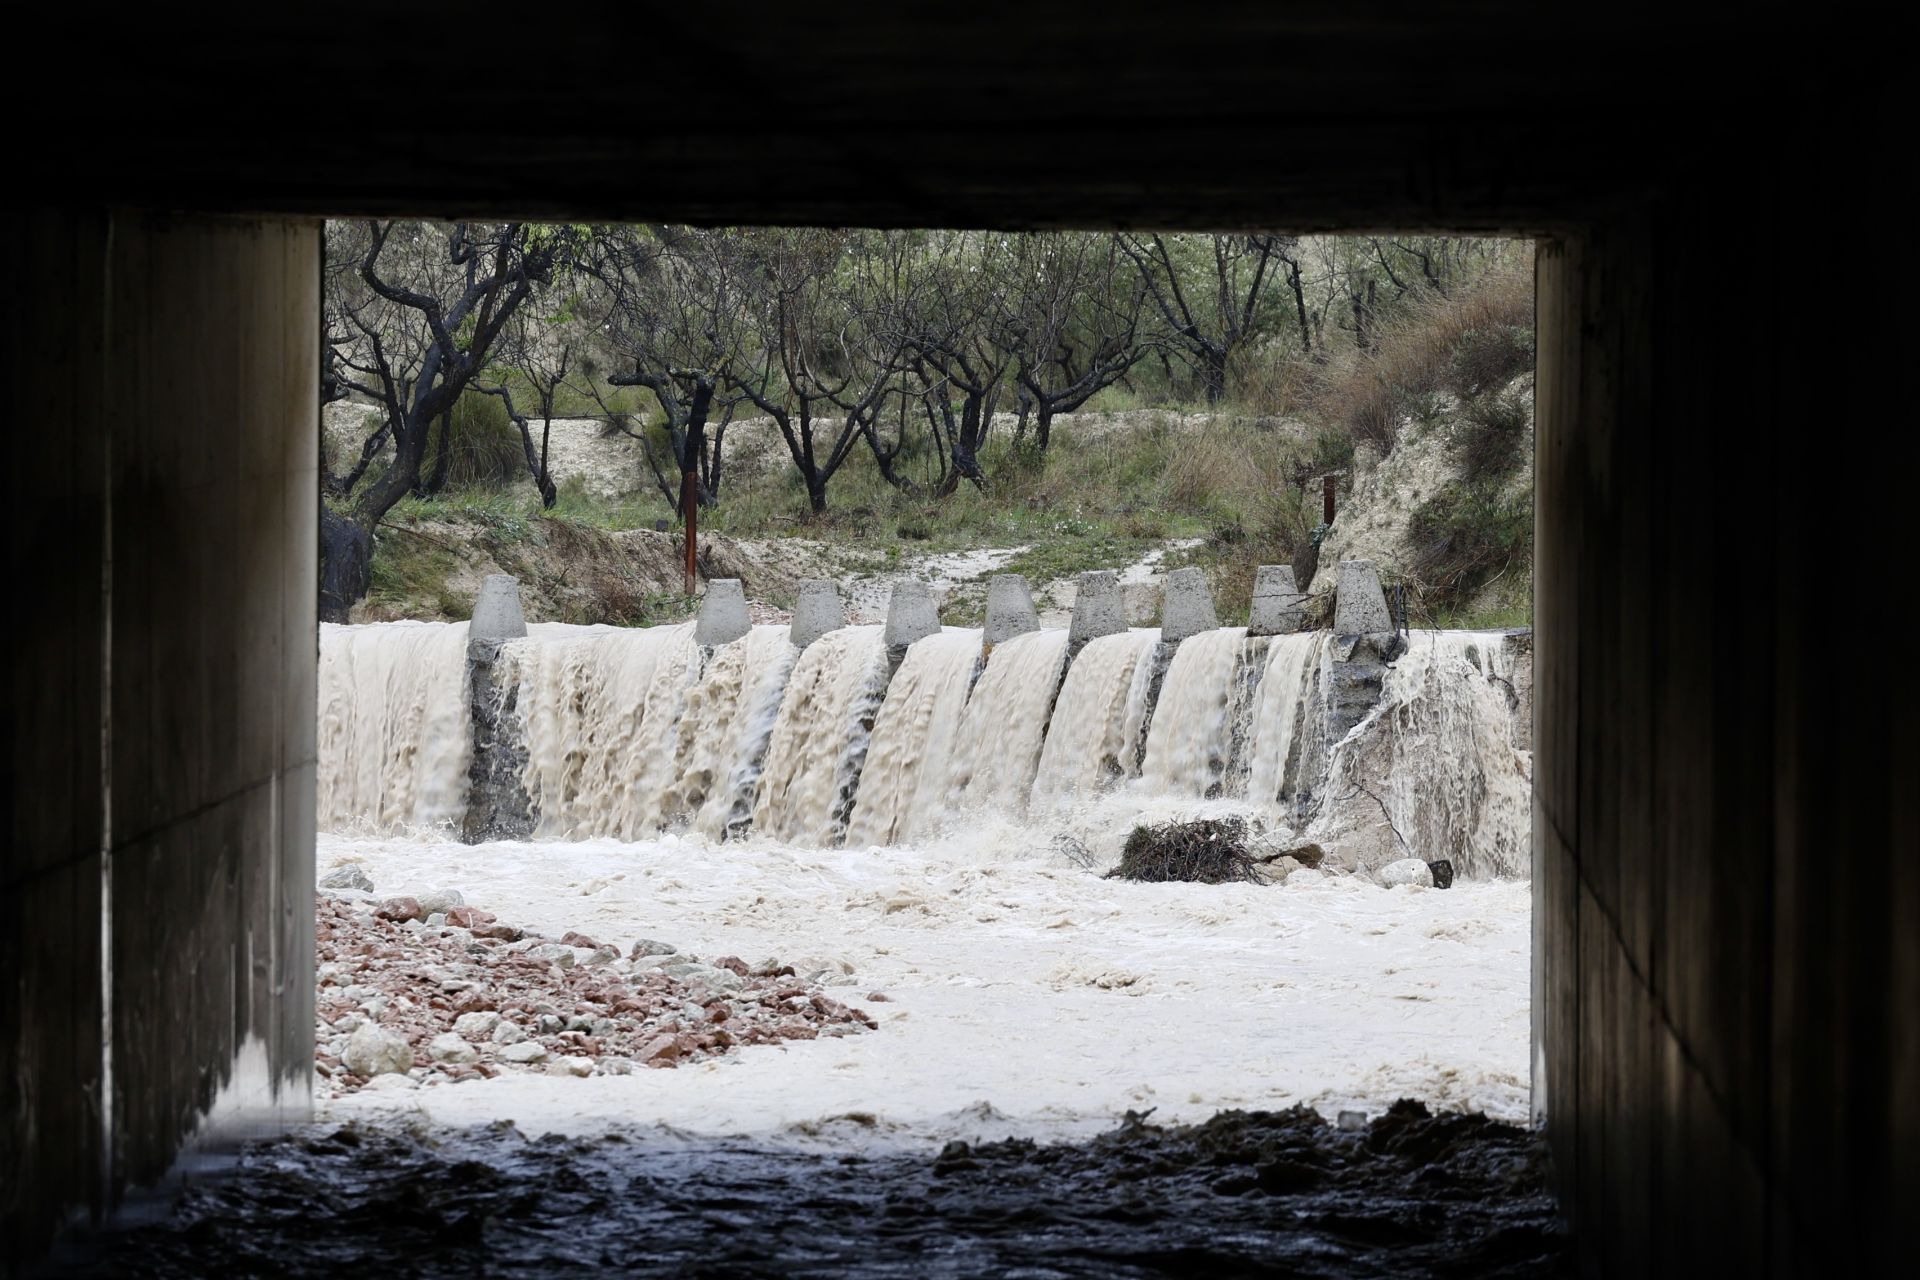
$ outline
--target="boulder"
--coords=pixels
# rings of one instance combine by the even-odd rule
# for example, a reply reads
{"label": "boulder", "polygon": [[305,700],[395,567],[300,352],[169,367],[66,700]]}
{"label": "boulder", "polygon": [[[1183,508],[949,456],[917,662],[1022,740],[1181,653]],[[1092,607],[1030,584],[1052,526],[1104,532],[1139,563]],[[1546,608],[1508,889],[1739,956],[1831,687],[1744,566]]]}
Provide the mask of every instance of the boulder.
{"label": "boulder", "polygon": [[369,893],[374,892],[374,883],[364,869],[356,864],[348,863],[335,867],[319,880],[318,888],[330,890],[356,890]]}
{"label": "boulder", "polygon": [[405,1074],[413,1066],[413,1051],[408,1041],[368,1020],[355,1030],[348,1040],[341,1058],[344,1065],[357,1075],[370,1080],[384,1074]]}

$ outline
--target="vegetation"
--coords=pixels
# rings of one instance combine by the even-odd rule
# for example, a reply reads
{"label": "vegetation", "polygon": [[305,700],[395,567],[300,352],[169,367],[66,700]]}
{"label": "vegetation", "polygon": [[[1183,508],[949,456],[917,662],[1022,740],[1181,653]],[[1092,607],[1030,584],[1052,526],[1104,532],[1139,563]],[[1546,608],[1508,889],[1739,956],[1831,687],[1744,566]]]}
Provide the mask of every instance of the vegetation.
{"label": "vegetation", "polygon": [[[1039,581],[1128,562],[1172,539],[1188,543],[1167,560],[1207,567],[1229,612],[1245,608],[1257,563],[1288,562],[1310,577],[1321,539],[1320,478],[1332,474],[1345,502],[1359,451],[1390,454],[1404,433],[1445,421],[1464,487],[1419,504],[1413,587],[1428,612],[1454,610],[1530,555],[1530,513],[1508,492],[1531,416],[1521,375],[1532,366],[1531,282],[1523,246],[1494,241],[1060,233],[1033,235],[668,228],[425,229],[374,223],[330,232],[351,267],[330,277],[329,388],[375,400],[359,442],[328,457],[327,503],[361,515],[397,493],[374,521],[392,528],[437,511],[467,520],[533,517],[605,532],[649,527],[662,519],[747,538],[800,534],[882,565],[906,555],[984,545],[1027,547],[1008,567]],[[644,491],[613,501],[548,476],[548,422],[582,414],[631,439]],[[453,326],[414,299],[430,292],[416,282],[367,291],[368,264],[399,278],[413,271],[464,300],[489,273],[526,280],[523,298],[498,325],[482,294]],[[417,585],[385,568],[365,584],[378,595]],[[751,415],[755,457],[730,458]],[[472,366],[456,391],[434,364]]]}

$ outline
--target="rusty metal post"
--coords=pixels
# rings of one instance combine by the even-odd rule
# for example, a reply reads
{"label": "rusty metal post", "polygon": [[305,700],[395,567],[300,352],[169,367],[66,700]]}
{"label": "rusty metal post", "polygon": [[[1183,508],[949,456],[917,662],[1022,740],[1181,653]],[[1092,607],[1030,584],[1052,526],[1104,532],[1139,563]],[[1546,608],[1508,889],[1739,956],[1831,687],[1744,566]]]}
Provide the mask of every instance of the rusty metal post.
{"label": "rusty metal post", "polygon": [[685,548],[685,562],[684,595],[691,596],[695,594],[697,566],[697,543],[698,501],[697,478],[693,471],[684,471],[682,485],[682,507]]}
{"label": "rusty metal post", "polygon": [[1335,521],[1337,477],[1334,473],[1322,476],[1323,500],[1323,524],[1330,526]]}

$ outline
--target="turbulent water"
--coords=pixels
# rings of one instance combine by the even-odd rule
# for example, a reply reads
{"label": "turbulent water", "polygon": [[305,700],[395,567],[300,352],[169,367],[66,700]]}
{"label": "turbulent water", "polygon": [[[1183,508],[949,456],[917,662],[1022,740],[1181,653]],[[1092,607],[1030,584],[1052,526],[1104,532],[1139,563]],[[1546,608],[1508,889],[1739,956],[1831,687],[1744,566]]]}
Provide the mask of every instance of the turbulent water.
{"label": "turbulent water", "polygon": [[861,625],[829,632],[807,648],[794,667],[767,749],[766,765],[754,814],[754,827],[778,839],[820,844],[835,844],[844,833],[886,684],[887,656],[882,627]]}
{"label": "turbulent water", "polygon": [[1180,645],[1168,670],[1154,712],[1146,748],[1142,779],[1147,789],[1159,794],[1217,795],[1226,777],[1231,748],[1231,724],[1236,678],[1247,642],[1245,628],[1226,628],[1191,636]]}
{"label": "turbulent water", "polygon": [[953,629],[921,640],[910,647],[892,681],[875,727],[846,840],[852,846],[900,844],[926,829],[941,812],[963,712],[981,654],[981,632],[977,629]]}
{"label": "turbulent water", "polygon": [[[1028,632],[983,653],[979,630],[947,629],[890,655],[880,627],[843,627],[797,652],[782,626],[762,626],[730,644],[702,650],[688,625],[632,629],[547,625],[504,648],[494,685],[513,692],[506,726],[526,750],[522,779],[541,838],[639,840],[667,830],[738,839],[752,832],[803,845],[903,845],[985,816],[1033,823],[1029,844],[1064,837],[1088,846],[1149,811],[1219,802],[1311,838],[1364,845],[1363,867],[1410,855],[1451,859],[1461,876],[1526,875],[1530,865],[1530,753],[1516,746],[1509,652],[1496,633],[1413,632],[1409,652],[1390,667],[1381,703],[1343,743],[1327,742],[1324,705],[1333,664],[1324,632],[1250,639],[1243,627],[1202,632],[1171,648],[1150,628],[1096,638],[1070,657],[1065,630]],[[323,829],[385,831],[458,823],[465,806],[470,750],[462,626],[403,623],[325,629],[322,634],[319,815]]]}
{"label": "turbulent water", "polygon": [[318,683],[316,816],[319,826],[328,830],[422,828],[458,823],[465,811],[471,742],[465,672],[467,624],[404,622],[369,626],[321,625]]}
{"label": "turbulent water", "polygon": [[1142,629],[1097,638],[1089,642],[1075,658],[1059,694],[1031,793],[1035,811],[1064,806],[1139,774],[1140,737],[1145,718],[1152,658],[1159,641],[1158,629]]}
{"label": "turbulent water", "polygon": [[1067,632],[1062,628],[1017,635],[995,647],[967,703],[950,763],[947,793],[950,804],[971,809],[987,808],[1017,816],[1023,814],[1043,749],[1049,719],[1060,684],[1067,651]]}
{"label": "turbulent water", "polygon": [[1390,668],[1381,702],[1332,752],[1329,790],[1337,805],[1329,810],[1328,827],[1335,830],[1347,802],[1382,809],[1402,855],[1451,859],[1458,874],[1470,877],[1526,875],[1531,867],[1531,757],[1512,744],[1510,697],[1512,685],[1500,645],[1479,632],[1413,632],[1409,651]]}

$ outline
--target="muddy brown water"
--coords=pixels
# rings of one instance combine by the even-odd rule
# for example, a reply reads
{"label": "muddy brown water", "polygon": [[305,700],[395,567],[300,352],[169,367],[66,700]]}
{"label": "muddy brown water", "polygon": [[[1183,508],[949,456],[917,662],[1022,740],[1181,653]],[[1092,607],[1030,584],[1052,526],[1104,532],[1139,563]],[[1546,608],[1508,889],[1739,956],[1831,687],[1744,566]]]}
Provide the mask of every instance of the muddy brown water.
{"label": "muddy brown water", "polygon": [[526,1138],[508,1123],[474,1130],[313,1129],[248,1148],[230,1178],[191,1190],[163,1221],[117,1236],[89,1272],[115,1276],[545,1276],[599,1274],[706,1277],[1556,1276],[1566,1273],[1566,1242],[1547,1188],[1543,1152],[1535,1134],[1476,1115],[1440,1114],[1405,1100],[1364,1128],[1345,1132],[1310,1111],[1223,1113],[1197,1126],[1160,1127],[1137,1117],[1086,1144],[1040,1145],[1022,1140],[951,1146],[937,1155],[798,1152],[732,1142],[670,1146],[636,1135]]}

